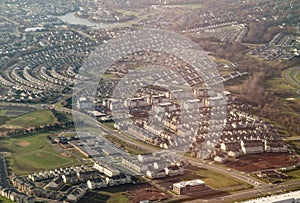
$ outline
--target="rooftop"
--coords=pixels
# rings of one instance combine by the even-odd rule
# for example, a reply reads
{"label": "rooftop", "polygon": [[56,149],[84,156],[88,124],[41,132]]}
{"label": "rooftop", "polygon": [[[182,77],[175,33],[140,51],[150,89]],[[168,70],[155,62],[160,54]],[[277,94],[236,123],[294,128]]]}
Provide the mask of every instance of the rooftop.
{"label": "rooftop", "polygon": [[193,186],[205,184],[205,182],[199,179],[195,179],[197,180],[185,181],[173,184],[174,187],[176,187],[180,188],[188,186],[188,185]]}
{"label": "rooftop", "polygon": [[290,201],[288,202],[294,202],[293,200],[300,200],[300,190],[297,191],[288,193],[279,195],[272,196],[266,197],[255,199],[254,199],[247,201],[243,202],[246,203],[263,203],[276,202],[280,202],[282,201],[287,202],[286,200],[292,200]]}

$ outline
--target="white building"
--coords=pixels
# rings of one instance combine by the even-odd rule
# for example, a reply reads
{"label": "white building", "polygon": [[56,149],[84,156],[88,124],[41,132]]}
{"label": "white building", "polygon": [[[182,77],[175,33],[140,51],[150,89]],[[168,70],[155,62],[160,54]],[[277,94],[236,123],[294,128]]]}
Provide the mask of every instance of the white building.
{"label": "white building", "polygon": [[242,202],[245,203],[300,203],[300,190],[297,191],[284,194],[271,196],[267,197],[265,197],[254,199],[247,201]]}
{"label": "white building", "polygon": [[80,97],[77,101],[77,108],[80,109],[91,109],[92,107],[93,106],[91,101],[90,101],[85,97]]}
{"label": "white building", "polygon": [[197,180],[185,181],[173,184],[173,191],[178,194],[180,195],[193,193],[194,192],[200,191],[206,188],[206,186],[205,182],[199,179],[195,179]]}
{"label": "white building", "polygon": [[253,154],[260,153],[264,152],[264,145],[262,141],[260,140],[241,140],[241,144],[242,152],[245,154]]}
{"label": "white building", "polygon": [[99,171],[103,173],[109,177],[116,176],[114,175],[119,175],[120,173],[120,171],[109,166],[103,165],[99,164],[101,163],[95,162],[94,161],[94,165],[93,167]]}
{"label": "white building", "polygon": [[106,179],[102,178],[98,178],[96,179],[88,180],[87,183],[88,188],[92,190],[95,189],[101,188],[103,187],[107,187],[107,184]]}

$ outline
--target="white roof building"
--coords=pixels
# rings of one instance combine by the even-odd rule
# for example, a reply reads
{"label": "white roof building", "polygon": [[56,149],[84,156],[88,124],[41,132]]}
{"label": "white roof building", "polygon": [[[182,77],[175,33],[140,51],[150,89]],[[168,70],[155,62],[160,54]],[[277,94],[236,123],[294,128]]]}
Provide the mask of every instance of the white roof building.
{"label": "white roof building", "polygon": [[300,190],[297,191],[283,194],[271,196],[254,199],[243,202],[244,203],[300,203]]}
{"label": "white roof building", "polygon": [[195,179],[197,180],[185,181],[173,184],[173,191],[178,194],[180,195],[185,194],[191,193],[202,190],[206,188],[206,186],[205,182],[199,179]]}

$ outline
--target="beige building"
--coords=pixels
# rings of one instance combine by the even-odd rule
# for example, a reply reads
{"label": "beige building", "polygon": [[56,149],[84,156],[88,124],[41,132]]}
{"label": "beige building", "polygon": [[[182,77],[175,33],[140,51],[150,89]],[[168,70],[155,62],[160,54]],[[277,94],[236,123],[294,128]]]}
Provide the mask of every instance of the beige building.
{"label": "beige building", "polygon": [[199,179],[195,179],[197,180],[185,181],[173,184],[173,191],[179,195],[190,194],[194,192],[200,191],[206,188],[206,186],[205,182]]}

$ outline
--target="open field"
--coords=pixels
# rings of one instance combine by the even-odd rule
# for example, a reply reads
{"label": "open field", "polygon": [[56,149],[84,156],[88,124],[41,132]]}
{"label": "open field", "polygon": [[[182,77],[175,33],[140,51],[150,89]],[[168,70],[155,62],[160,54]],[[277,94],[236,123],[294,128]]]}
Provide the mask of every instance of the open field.
{"label": "open field", "polygon": [[267,88],[275,91],[286,90],[292,90],[293,88],[285,81],[281,78],[275,77],[277,78],[273,78],[266,81],[266,86]]}
{"label": "open field", "polygon": [[283,173],[287,174],[290,178],[296,179],[300,179],[300,169],[295,169],[293,170],[291,170]]}
{"label": "open field", "polygon": [[219,189],[241,185],[244,184],[238,180],[220,173],[208,169],[196,167],[197,166],[187,166],[186,168],[185,166],[185,171],[184,175],[177,176],[164,178],[158,181],[158,185],[159,184],[168,189],[170,189],[173,184],[174,183],[182,181],[186,181],[190,180],[199,179],[203,180],[208,186],[213,188],[215,189]]}
{"label": "open field", "polygon": [[52,146],[47,139],[48,134],[44,133],[41,134],[37,133],[36,134],[29,136],[18,138],[2,138],[0,142],[0,150],[5,151],[10,153],[10,156],[6,159],[9,161],[9,165],[14,173],[21,175],[26,174],[45,169],[64,167],[70,166],[78,163],[75,158],[67,158],[61,155],[61,152],[55,150]]}
{"label": "open field", "polygon": [[13,127],[20,128],[37,127],[42,125],[51,124],[52,124],[58,121],[51,111],[45,110],[38,110],[36,111],[30,112],[22,115],[18,117],[10,119],[9,122],[8,120],[4,126],[5,127]]}
{"label": "open field", "polygon": [[300,150],[300,140],[291,140],[292,143],[295,147],[296,148],[299,150]]}
{"label": "open field", "polygon": [[299,155],[300,153],[300,140],[289,140],[288,143],[291,144],[291,145]]}
{"label": "open field", "polygon": [[0,197],[0,203],[14,203],[14,202],[1,196]]}
{"label": "open field", "polygon": [[2,125],[4,124],[12,118],[15,118],[27,113],[28,113],[35,110],[31,108],[26,108],[11,106],[0,106],[0,125]]}
{"label": "open field", "polygon": [[297,163],[297,161],[293,158],[287,154],[283,153],[263,153],[261,154],[256,154],[244,156],[240,157],[239,159],[235,161],[231,161],[226,164],[227,167],[233,168],[242,171],[247,172],[251,172],[266,169],[274,169],[293,165]]}
{"label": "open field", "polygon": [[30,108],[28,106],[28,108],[12,106],[1,106],[0,109],[0,115],[5,116],[7,116],[9,118],[13,118],[18,117],[24,114],[34,111],[36,109]]}
{"label": "open field", "polygon": [[130,203],[128,202],[134,203],[138,203],[143,200],[147,200],[146,199],[155,201],[156,200],[165,199],[170,197],[170,195],[169,195],[147,183],[142,183],[134,185],[132,184],[128,184],[110,187],[97,190],[90,192],[89,192],[81,199],[80,199],[79,203],[83,203],[87,202],[92,203]]}

